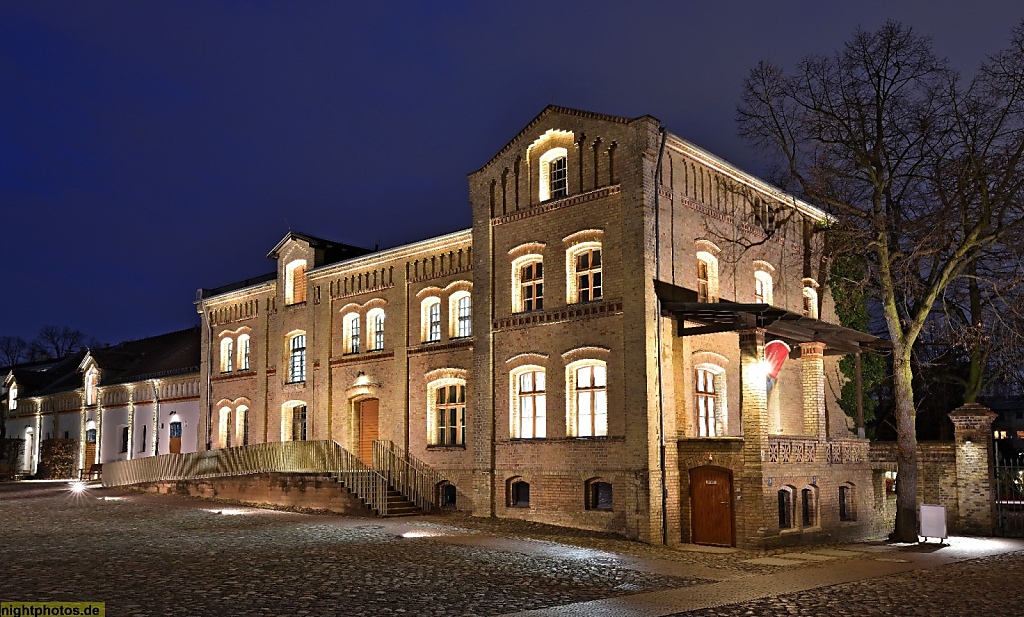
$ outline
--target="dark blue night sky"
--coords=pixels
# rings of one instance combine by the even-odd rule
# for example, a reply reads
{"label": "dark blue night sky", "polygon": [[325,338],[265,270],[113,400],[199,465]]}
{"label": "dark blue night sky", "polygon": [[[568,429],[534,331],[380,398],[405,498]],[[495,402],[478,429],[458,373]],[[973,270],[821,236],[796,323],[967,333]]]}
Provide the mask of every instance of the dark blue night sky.
{"label": "dark blue night sky", "polygon": [[421,2],[7,2],[0,3],[0,216],[0,333],[32,338],[42,324],[68,325],[110,343],[195,325],[194,290],[216,286],[273,270],[266,254],[290,228],[343,242],[385,248],[470,226],[466,174],[478,169],[548,103],[625,116],[654,115],[674,132],[757,174],[764,170],[758,158],[736,135],[735,116],[742,80],[760,58],[790,66],[807,53],[829,53],[848,39],[857,24],[872,30],[891,17],[933,37],[936,50],[966,72],[1003,45],[1024,14],[1020,1],[972,3],[946,0],[827,2]]}

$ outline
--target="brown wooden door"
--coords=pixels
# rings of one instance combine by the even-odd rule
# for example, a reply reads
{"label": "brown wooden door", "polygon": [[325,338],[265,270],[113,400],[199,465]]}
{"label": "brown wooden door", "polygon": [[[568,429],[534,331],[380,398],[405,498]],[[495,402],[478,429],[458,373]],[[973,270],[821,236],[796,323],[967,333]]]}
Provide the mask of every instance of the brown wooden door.
{"label": "brown wooden door", "polygon": [[361,460],[368,465],[372,465],[372,445],[373,441],[378,439],[379,432],[378,423],[379,399],[367,399],[359,403],[359,446],[358,455]]}
{"label": "brown wooden door", "polygon": [[706,544],[730,546],[734,544],[733,522],[732,475],[731,470],[710,466],[702,466],[690,470],[691,522],[692,542],[696,544]]}
{"label": "brown wooden door", "polygon": [[169,453],[176,454],[181,452],[181,442],[182,422],[171,422],[169,428]]}

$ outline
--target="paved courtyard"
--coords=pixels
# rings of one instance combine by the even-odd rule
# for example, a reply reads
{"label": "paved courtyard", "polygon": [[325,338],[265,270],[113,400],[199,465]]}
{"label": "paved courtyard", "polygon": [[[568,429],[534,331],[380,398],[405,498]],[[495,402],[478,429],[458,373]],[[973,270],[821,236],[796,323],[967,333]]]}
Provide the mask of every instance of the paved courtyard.
{"label": "paved courtyard", "polygon": [[105,601],[109,615],[475,615],[597,615],[662,617],[668,615],[819,615],[958,614],[1024,615],[1024,541],[953,539],[948,547],[896,547],[872,543],[762,553],[693,547],[680,551],[630,542],[611,536],[524,523],[453,515],[386,520],[284,512],[100,489],[73,496],[62,483],[0,484],[0,600]]}

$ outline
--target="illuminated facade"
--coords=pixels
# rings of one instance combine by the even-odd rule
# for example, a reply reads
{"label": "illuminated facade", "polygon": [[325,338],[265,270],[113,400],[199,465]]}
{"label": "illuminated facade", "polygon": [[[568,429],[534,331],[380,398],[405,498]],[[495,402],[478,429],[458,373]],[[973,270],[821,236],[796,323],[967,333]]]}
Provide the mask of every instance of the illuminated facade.
{"label": "illuminated facade", "polygon": [[44,441],[51,439],[67,439],[77,442],[75,462],[64,476],[88,472],[96,465],[176,452],[196,451],[199,420],[199,333],[197,328],[190,329],[75,353],[57,360],[22,364],[9,368],[4,376],[7,436],[24,440],[24,451],[15,471],[30,475],[39,473],[47,462],[43,453]]}
{"label": "illuminated facade", "polygon": [[840,386],[836,354],[858,352],[876,339],[839,327],[821,268],[821,211],[743,172],[665,130],[651,116],[629,119],[549,106],[469,179],[472,228],[375,253],[292,231],[269,254],[278,267],[265,277],[200,292],[196,305],[203,318],[199,449],[296,439],[333,439],[369,463],[372,440],[389,440],[442,474],[455,489],[455,506],[479,514],[614,531],[649,542],[766,545],[859,537],[877,532],[885,506],[883,471],[872,469],[866,447],[834,400]]}

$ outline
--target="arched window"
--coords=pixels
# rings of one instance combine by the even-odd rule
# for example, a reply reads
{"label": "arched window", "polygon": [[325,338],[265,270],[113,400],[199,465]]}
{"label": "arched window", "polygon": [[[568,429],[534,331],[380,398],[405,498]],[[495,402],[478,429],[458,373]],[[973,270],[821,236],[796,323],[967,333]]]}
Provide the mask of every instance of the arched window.
{"label": "arched window", "polygon": [[532,254],[518,258],[512,262],[512,284],[513,312],[525,312],[544,309],[543,262],[541,255]]}
{"label": "arched window", "polygon": [[539,201],[562,198],[568,196],[567,169],[567,159],[568,151],[562,147],[548,149],[539,159],[539,168],[540,176],[538,185],[539,189]]}
{"label": "arched window", "polygon": [[218,414],[217,445],[222,448],[227,448],[231,447],[231,444],[229,428],[229,418],[231,411],[230,407],[224,406],[219,409]]}
{"label": "arched window", "polygon": [[352,354],[359,353],[361,348],[361,328],[360,315],[357,313],[352,313],[344,317],[344,327],[345,347],[346,353]]}
{"label": "arched window", "polygon": [[250,371],[250,334],[240,334],[237,339],[238,353],[238,370],[243,371]]}
{"label": "arched window", "polygon": [[467,291],[458,291],[450,295],[449,304],[450,332],[450,338],[463,338],[471,336],[472,332],[472,325],[471,294]]}
{"label": "arched window", "polygon": [[87,370],[85,378],[85,391],[86,405],[96,405],[98,401],[98,389],[99,373],[94,365]]}
{"label": "arched window", "polygon": [[696,421],[696,433],[698,437],[710,437],[723,436],[727,434],[727,422],[725,388],[726,388],[725,369],[715,364],[704,362],[694,366],[694,382]]}
{"label": "arched window", "polygon": [[530,365],[517,368],[509,374],[512,388],[510,416],[511,428],[511,437],[527,439],[546,437],[546,376],[543,367]]}
{"label": "arched window", "polygon": [[289,383],[305,382],[306,378],[306,337],[304,332],[293,334],[289,341]]}
{"label": "arched window", "polygon": [[567,297],[570,303],[588,302],[601,299],[603,294],[602,252],[601,242],[588,242],[575,245],[567,251]]}
{"label": "arched window", "polygon": [[805,286],[802,291],[802,313],[807,317],[818,318],[818,293],[812,286]]}
{"label": "arched window", "polygon": [[856,521],[855,494],[855,489],[852,483],[848,482],[839,486],[839,517],[841,521]]}
{"label": "arched window", "polygon": [[817,525],[817,501],[816,488],[812,486],[808,486],[801,490],[801,525],[805,527],[812,527]]}
{"label": "arched window", "polygon": [[225,373],[233,371],[233,356],[234,354],[233,339],[226,336],[221,339],[220,348],[221,372]]}
{"label": "arched window", "polygon": [[790,529],[794,527],[793,506],[793,491],[792,487],[785,487],[777,492],[778,503],[778,521],[780,529]]}
{"label": "arched window", "polygon": [[766,270],[758,269],[754,274],[754,302],[760,304],[764,304],[773,305],[773,281],[772,274]]}
{"label": "arched window", "polygon": [[438,297],[432,296],[424,299],[421,303],[422,340],[425,342],[439,342],[441,339],[441,303]]}
{"label": "arched window", "polygon": [[530,508],[530,484],[519,478],[512,478],[508,484],[508,507]]}
{"label": "arched window", "polygon": [[697,288],[698,302],[702,302],[706,303],[718,301],[719,291],[718,259],[708,251],[697,251]]}
{"label": "arched window", "polygon": [[384,309],[379,307],[370,310],[367,314],[367,323],[370,351],[384,350],[385,314]]}
{"label": "arched window", "polygon": [[602,361],[594,360],[582,360],[569,364],[566,368],[566,379],[568,394],[567,435],[577,437],[602,437],[608,435],[607,388],[606,364]]}
{"label": "arched window", "polygon": [[306,260],[295,260],[286,265],[285,298],[285,303],[289,305],[306,302],[307,293],[307,282],[305,274],[306,266]]}
{"label": "arched window", "polygon": [[305,441],[307,438],[307,407],[305,402],[301,401],[290,401],[282,404],[281,421],[281,441]]}
{"label": "arched window", "polygon": [[461,446],[465,444],[466,417],[466,380],[455,378],[444,378],[429,383],[427,389],[428,402],[427,419],[427,440],[429,445],[438,446]]}
{"label": "arched window", "polygon": [[244,405],[240,405],[236,408],[235,415],[235,441],[242,445],[249,445],[248,424],[248,407]]}

